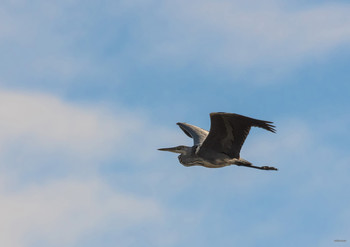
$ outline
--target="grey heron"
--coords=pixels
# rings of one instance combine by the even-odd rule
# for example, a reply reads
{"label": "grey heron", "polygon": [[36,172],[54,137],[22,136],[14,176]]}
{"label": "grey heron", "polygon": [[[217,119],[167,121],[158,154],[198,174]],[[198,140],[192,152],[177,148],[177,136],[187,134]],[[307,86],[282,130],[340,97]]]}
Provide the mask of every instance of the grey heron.
{"label": "grey heron", "polygon": [[210,113],[211,125],[209,132],[199,127],[186,123],[177,123],[187,136],[193,138],[194,145],[191,147],[181,145],[176,147],[165,148],[161,148],[157,150],[179,153],[178,158],[181,164],[188,167],[191,166],[203,166],[209,168],[218,168],[233,165],[242,166],[264,170],[277,170],[277,168],[268,166],[256,166],[240,157],[240,151],[250,131],[251,127],[259,127],[274,133],[276,132],[273,122],[256,119],[232,113],[216,112],[214,113]]}

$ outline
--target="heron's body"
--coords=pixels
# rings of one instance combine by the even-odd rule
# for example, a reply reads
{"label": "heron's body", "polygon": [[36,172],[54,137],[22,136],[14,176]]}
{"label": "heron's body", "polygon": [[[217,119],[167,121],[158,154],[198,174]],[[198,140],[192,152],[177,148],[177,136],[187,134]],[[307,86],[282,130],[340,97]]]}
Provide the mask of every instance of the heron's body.
{"label": "heron's body", "polygon": [[179,146],[171,148],[163,148],[158,150],[179,153],[181,154],[178,156],[179,162],[185,166],[203,166],[209,168],[218,168],[233,165],[243,166],[266,170],[277,170],[276,168],[267,166],[258,167],[245,160],[240,157],[240,150],[249,132],[251,127],[260,127],[272,132],[275,132],[274,126],[268,121],[259,120],[232,113],[223,113],[211,113],[211,127],[209,132],[196,126],[185,123],[177,123],[180,127],[189,137],[193,138],[194,146],[190,147],[186,146]]}

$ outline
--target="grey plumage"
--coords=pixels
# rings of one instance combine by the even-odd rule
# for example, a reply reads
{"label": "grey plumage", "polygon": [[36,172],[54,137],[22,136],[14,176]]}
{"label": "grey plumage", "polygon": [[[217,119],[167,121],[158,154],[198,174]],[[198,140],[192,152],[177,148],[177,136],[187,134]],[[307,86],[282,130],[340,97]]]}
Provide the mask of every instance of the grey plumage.
{"label": "grey plumage", "polygon": [[269,121],[260,120],[232,113],[215,112],[210,114],[211,123],[210,132],[196,126],[185,123],[177,123],[184,133],[193,139],[194,143],[194,147],[180,146],[169,148],[162,148],[158,150],[180,153],[179,158],[180,163],[186,166],[198,165],[210,168],[217,168],[232,165],[244,166],[254,168],[265,170],[277,170],[276,168],[267,166],[254,166],[249,162],[240,157],[240,151],[250,131],[251,127],[258,127],[269,131],[275,133],[275,126]]}
{"label": "grey plumage", "polygon": [[194,144],[194,146],[197,146],[202,144],[208,135],[209,133],[208,131],[196,126],[186,123],[180,123],[180,122],[176,124],[183,130],[185,134],[191,138],[193,138]]}

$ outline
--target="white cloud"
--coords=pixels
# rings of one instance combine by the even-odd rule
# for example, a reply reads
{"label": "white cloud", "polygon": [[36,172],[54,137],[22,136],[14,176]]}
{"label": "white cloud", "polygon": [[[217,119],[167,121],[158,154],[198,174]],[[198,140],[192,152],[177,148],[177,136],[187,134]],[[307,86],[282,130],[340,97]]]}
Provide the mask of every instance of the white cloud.
{"label": "white cloud", "polygon": [[53,181],[45,185],[37,186],[31,186],[19,191],[14,191],[3,186],[0,187],[0,201],[1,205],[0,215],[2,222],[0,229],[0,245],[15,247],[34,246],[37,241],[45,246],[75,246],[87,234],[100,231],[106,227],[112,227],[116,233],[119,235],[136,225],[147,222],[154,222],[159,221],[162,217],[162,209],[155,201],[148,199],[125,193],[121,193],[112,189],[99,180],[93,180],[81,181],[74,179],[65,179],[67,180]]}
{"label": "white cloud", "polygon": [[[0,124],[0,166],[1,170],[0,195],[2,225],[0,229],[0,246],[20,247],[35,246],[39,243],[44,246],[75,246],[84,242],[84,237],[90,234],[102,234],[112,229],[119,238],[121,243],[131,241],[129,233],[135,226],[150,225],[163,220],[164,208],[148,194],[143,196],[126,190],[113,188],[94,167],[100,165],[101,161],[113,159],[117,170],[119,156],[127,157],[131,160],[152,159],[153,155],[138,158],[129,147],[145,146],[145,150],[153,149],[151,153],[156,153],[155,145],[157,138],[151,134],[157,127],[149,128],[148,120],[141,114],[120,109],[114,111],[102,105],[96,106],[72,103],[49,94],[0,90],[0,115],[2,120]],[[169,133],[164,129],[160,129],[161,138],[165,138]],[[162,237],[152,236],[155,241],[165,241]],[[54,176],[58,169],[63,169],[59,176]],[[129,174],[129,179],[133,180],[133,175]]]}
{"label": "white cloud", "polygon": [[[307,7],[302,4],[292,7],[281,1],[209,1],[164,1],[160,3],[153,1],[105,1],[100,5],[73,0],[56,2],[36,1],[29,5],[23,1],[10,1],[0,6],[0,23],[7,23],[0,31],[0,42],[3,47],[2,78],[12,84],[22,84],[23,77],[31,79],[31,83],[40,84],[45,80],[45,86],[52,84],[70,87],[92,78],[101,83],[101,78],[113,78],[113,83],[118,83],[118,72],[124,73],[140,63],[160,63],[170,62],[173,67],[190,65],[203,66],[207,68],[226,68],[235,75],[246,74],[247,69],[252,68],[259,70],[259,79],[265,75],[267,79],[308,61],[322,59],[336,49],[346,47],[350,40],[350,18],[348,14],[350,8],[349,4],[343,3],[314,4]],[[123,24],[129,26],[124,34]],[[97,9],[92,16],[89,9]],[[17,11],[20,5],[22,11]],[[129,19],[131,15],[137,17]]]}
{"label": "white cloud", "polygon": [[[92,22],[90,14],[85,12],[82,6],[86,4],[74,0],[52,1],[49,2],[38,0],[30,2],[18,0],[14,1],[4,1],[0,3],[0,40],[2,56],[1,65],[1,75],[2,83],[13,85],[28,85],[23,84],[24,78],[26,83],[31,83],[34,85],[42,84],[43,80],[46,87],[54,85],[58,85],[67,87],[82,82],[76,78],[85,78],[84,82],[101,72],[99,78],[103,78],[106,66],[102,65],[101,61],[97,62],[91,57],[91,53],[85,52],[79,52],[81,47],[83,46],[80,42],[94,30],[89,29]],[[114,78],[114,83],[118,80]]]}
{"label": "white cloud", "polygon": [[115,117],[112,112],[102,107],[96,108],[71,104],[63,101],[53,96],[37,93],[25,93],[10,91],[0,91],[0,113],[2,120],[0,124],[0,146],[3,150],[9,147],[13,144],[21,144],[28,145],[29,148],[37,146],[44,149],[57,149],[69,151],[71,154],[84,155],[104,155],[113,151],[120,143],[127,142],[127,136],[131,133],[138,130],[143,125],[142,120],[122,111]]}
{"label": "white cloud", "polygon": [[167,56],[172,59],[177,58],[185,63],[200,59],[201,63],[212,66],[222,66],[232,68],[246,68],[258,66],[263,67],[274,65],[275,70],[281,69],[281,65],[292,65],[303,63],[309,59],[317,59],[350,42],[350,18],[348,14],[350,5],[345,3],[314,5],[307,8],[292,8],[278,1],[249,1],[249,4],[241,1],[211,1],[169,1],[161,7],[159,16],[168,24],[167,28],[158,34],[160,30],[155,27],[156,31],[150,37],[149,44],[152,48],[149,56]]}

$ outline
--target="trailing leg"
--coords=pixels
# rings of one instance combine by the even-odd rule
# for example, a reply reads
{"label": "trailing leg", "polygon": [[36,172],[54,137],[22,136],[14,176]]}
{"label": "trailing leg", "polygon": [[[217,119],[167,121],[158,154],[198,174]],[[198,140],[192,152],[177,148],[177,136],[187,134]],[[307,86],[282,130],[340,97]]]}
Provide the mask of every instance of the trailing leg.
{"label": "trailing leg", "polygon": [[250,162],[243,159],[238,159],[240,160],[236,160],[233,164],[237,165],[238,166],[243,166],[257,169],[266,170],[278,170],[277,168],[268,166],[260,166],[262,167],[252,165],[252,163],[250,163]]}

